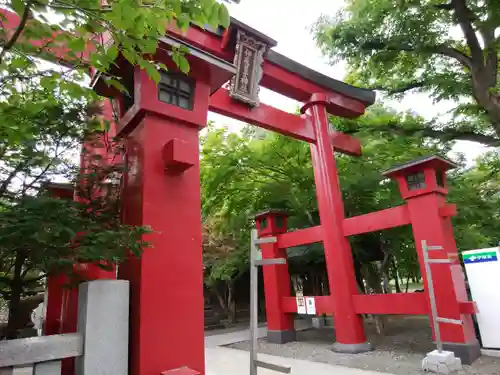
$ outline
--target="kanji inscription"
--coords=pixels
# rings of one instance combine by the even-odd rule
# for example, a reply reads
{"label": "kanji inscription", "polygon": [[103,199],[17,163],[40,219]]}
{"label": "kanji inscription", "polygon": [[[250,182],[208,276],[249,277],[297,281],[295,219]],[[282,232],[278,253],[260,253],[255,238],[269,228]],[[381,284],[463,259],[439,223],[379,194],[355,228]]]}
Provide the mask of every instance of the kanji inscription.
{"label": "kanji inscription", "polygon": [[265,44],[239,30],[238,29],[234,62],[237,68],[236,74],[231,81],[230,96],[235,99],[242,101],[252,106],[259,106],[259,85],[263,72],[262,67],[264,54],[269,47]]}

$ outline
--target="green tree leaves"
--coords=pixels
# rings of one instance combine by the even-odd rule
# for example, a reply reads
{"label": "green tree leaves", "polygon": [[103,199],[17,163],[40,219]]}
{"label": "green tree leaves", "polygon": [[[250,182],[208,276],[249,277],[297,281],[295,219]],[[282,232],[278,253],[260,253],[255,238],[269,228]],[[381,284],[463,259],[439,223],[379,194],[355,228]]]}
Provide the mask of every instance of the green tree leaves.
{"label": "green tree leaves", "polygon": [[[500,40],[496,37],[500,28],[500,15],[496,10],[496,2],[471,1],[459,0],[450,2],[447,6],[444,1],[430,0],[406,1],[400,3],[389,0],[348,0],[343,11],[332,17],[321,17],[314,27],[315,38],[322,51],[334,61],[341,58],[347,60],[349,72],[348,80],[353,83],[374,88],[397,96],[410,91],[428,93],[435,101],[452,100],[457,102],[453,121],[427,124],[434,131],[430,136],[448,135],[456,139],[468,139],[490,145],[500,145],[500,102],[498,97]],[[464,102],[470,110],[466,114],[461,110]]]}
{"label": "green tree leaves", "polygon": [[[248,268],[249,232],[253,225],[251,214],[270,208],[286,210],[290,215],[289,230],[311,227],[319,224],[314,179],[308,144],[256,128],[245,128],[241,134],[230,133],[227,129],[209,127],[207,135],[202,138],[201,158],[202,210],[204,221],[205,282],[209,285],[224,283],[241,274]],[[363,156],[356,158],[336,154],[346,218],[404,204],[396,182],[382,178],[381,172],[395,165],[426,155],[436,153],[447,154],[453,145],[450,141],[428,141],[419,136],[382,131],[388,123],[396,123],[411,130],[423,120],[410,114],[391,111],[375,105],[365,116],[355,120],[332,118],[331,122],[336,129],[347,132],[355,128],[363,146]],[[497,208],[500,197],[500,185],[496,182],[500,171],[497,152],[481,160],[476,168],[458,170],[449,176],[451,182],[450,201],[458,204],[459,216],[453,219],[459,250],[497,243],[495,231],[499,229]],[[394,256],[400,277],[418,276],[418,264],[411,228],[404,227],[350,238],[354,254],[361,263],[371,257],[375,248]],[[289,249],[290,254],[295,255],[295,266],[299,268],[324,262],[321,244]]]}

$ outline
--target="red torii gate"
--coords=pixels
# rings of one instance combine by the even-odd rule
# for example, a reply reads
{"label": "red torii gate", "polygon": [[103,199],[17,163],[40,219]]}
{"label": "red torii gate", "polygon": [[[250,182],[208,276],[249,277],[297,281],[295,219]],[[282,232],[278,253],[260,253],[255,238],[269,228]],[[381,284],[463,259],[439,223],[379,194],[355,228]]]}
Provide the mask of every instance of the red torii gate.
{"label": "red torii gate", "polygon": [[[118,269],[118,277],[131,280],[131,370],[136,375],[151,375],[186,366],[204,374],[203,296],[198,138],[198,133],[206,124],[208,110],[275,131],[310,143],[322,226],[281,236],[275,251],[294,244],[323,241],[327,259],[330,284],[334,289],[331,296],[318,298],[319,311],[334,311],[336,330],[335,350],[353,352],[369,350],[360,313],[388,313],[390,309],[380,308],[380,302],[407,301],[404,297],[362,296],[357,294],[352,255],[347,238],[348,234],[363,233],[348,223],[382,229],[397,225],[414,223],[413,216],[400,207],[345,220],[333,150],[359,156],[362,150],[358,141],[352,137],[329,129],[327,114],[352,118],[362,115],[366,107],[373,104],[376,95],[371,91],[350,86],[309,69],[273,51],[275,41],[234,19],[228,29],[210,31],[192,27],[184,34],[173,28],[168,29],[154,58],[169,66],[169,73],[164,72],[158,86],[139,68],[130,66],[122,57],[117,60],[117,73],[124,77],[132,99],[106,86],[99,73],[93,74],[93,86],[104,96],[111,97],[120,114],[120,120],[116,126],[116,134],[127,137],[129,144],[127,159],[128,167],[123,194],[124,221],[130,224],[151,225],[156,232],[147,238],[155,247],[145,252],[141,259],[131,259]],[[266,304],[268,312],[270,339],[281,342],[291,339],[290,318],[285,313],[294,311],[290,298],[280,282],[287,269],[282,267],[266,270]],[[301,117],[258,103],[258,86],[262,86],[304,103]],[[470,316],[465,316],[463,326],[443,330],[443,340],[463,346],[468,351],[476,346],[470,335]],[[191,72],[188,77],[179,74],[167,53],[170,47],[184,44],[190,51]],[[444,293],[439,306],[452,305],[452,313],[462,315],[472,312],[468,303],[457,301],[456,292]],[[56,320],[56,313],[61,311],[56,284],[49,291],[48,309],[54,312],[47,320]],[[74,301],[62,319],[63,330],[73,330],[75,305]],[[446,289],[459,283],[446,270],[441,278]],[[113,277],[96,272],[97,268],[91,265],[87,267],[90,277]],[[20,20],[11,13],[7,18],[9,27],[14,29]],[[449,230],[436,238],[447,238],[447,246],[452,247]],[[429,311],[426,304],[418,300],[419,312]],[[397,302],[394,313],[409,313]],[[220,88],[231,78],[231,90]],[[64,61],[64,50],[53,52]],[[111,102],[106,102],[105,109],[111,114]],[[383,216],[385,225],[369,224],[377,222]],[[304,241],[303,235],[316,241]]]}

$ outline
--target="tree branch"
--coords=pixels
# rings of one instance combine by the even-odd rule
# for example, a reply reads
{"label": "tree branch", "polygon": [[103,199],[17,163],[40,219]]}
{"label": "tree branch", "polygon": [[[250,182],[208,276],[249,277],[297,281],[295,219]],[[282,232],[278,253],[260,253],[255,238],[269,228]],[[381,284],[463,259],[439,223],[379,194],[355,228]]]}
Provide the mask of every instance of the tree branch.
{"label": "tree branch", "polygon": [[496,147],[500,146],[500,138],[497,137],[474,132],[470,130],[449,128],[445,129],[438,129],[428,126],[423,125],[410,128],[405,128],[394,123],[389,123],[382,127],[370,128],[365,125],[362,126],[364,127],[356,126],[344,132],[347,134],[354,134],[363,131],[396,134],[402,136],[414,136],[419,135],[423,137],[438,139],[444,141],[448,141],[457,140],[477,142],[490,147]]}
{"label": "tree branch", "polygon": [[435,138],[440,139],[445,141],[454,140],[470,141],[480,143],[484,145],[492,147],[496,147],[500,146],[500,139],[493,136],[486,135],[465,130],[456,129],[438,130],[430,128],[426,128],[418,131],[422,131],[424,137]]}
{"label": "tree branch", "polygon": [[9,173],[7,177],[0,185],[0,198],[2,198],[8,191],[9,186],[14,178],[16,177],[16,175],[26,167],[26,163],[24,161],[19,164]]}
{"label": "tree branch", "polygon": [[6,53],[13,47],[19,38],[23,31],[29,19],[31,11],[30,6],[31,8],[31,1],[28,1],[26,4],[19,24],[9,41],[5,44],[0,53],[0,64],[2,64],[4,58]]}
{"label": "tree branch", "polygon": [[486,73],[489,77],[489,85],[493,87],[496,85],[499,65],[498,53],[497,49],[497,45],[500,41],[495,38],[495,31],[498,26],[500,22],[495,22],[495,15],[492,10],[493,6],[491,0],[486,2],[486,6],[490,9],[487,20],[481,24],[479,30],[482,38],[484,42],[486,54],[486,61],[485,63]]}
{"label": "tree branch", "polygon": [[383,50],[384,49],[390,51],[402,51],[418,53],[426,53],[437,54],[452,58],[456,60],[466,67],[472,70],[472,61],[469,56],[466,55],[456,49],[443,44],[435,45],[413,46],[407,44],[396,42],[377,40],[373,40],[364,43],[361,47],[367,49]]}
{"label": "tree branch", "polygon": [[472,25],[472,20],[474,16],[473,12],[467,7],[466,0],[451,0],[451,5],[454,7],[456,19],[461,28],[467,43],[470,49],[473,62],[482,66],[484,65],[483,53],[478,39],[475,31]]}
{"label": "tree branch", "polygon": [[390,95],[394,94],[403,93],[410,90],[417,88],[426,87],[427,83],[423,81],[414,81],[416,82],[411,82],[396,88],[391,88],[380,86],[373,86],[368,88],[372,90],[385,91]]}

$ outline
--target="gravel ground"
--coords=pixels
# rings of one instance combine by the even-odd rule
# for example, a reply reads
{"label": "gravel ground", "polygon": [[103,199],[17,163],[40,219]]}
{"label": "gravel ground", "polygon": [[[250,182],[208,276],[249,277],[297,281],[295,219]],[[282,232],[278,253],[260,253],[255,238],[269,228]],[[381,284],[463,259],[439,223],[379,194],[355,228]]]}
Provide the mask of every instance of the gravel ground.
{"label": "gravel ground", "polygon": [[[434,349],[428,319],[412,317],[408,318],[391,318],[386,328],[386,334],[383,338],[377,336],[371,323],[366,324],[367,339],[372,342],[377,350],[373,352],[355,355],[335,353],[330,350],[331,345],[335,339],[334,332],[332,328],[312,329],[297,332],[297,341],[281,345],[268,343],[264,338],[259,341],[259,352],[279,356],[308,360],[360,369],[385,372],[401,375],[413,375],[422,374],[421,367],[421,362],[426,353]],[[486,357],[481,357],[471,366],[464,366],[464,370],[455,374],[459,375],[500,375],[500,358]],[[228,347],[244,350],[249,350],[249,341],[228,345]]]}

